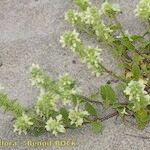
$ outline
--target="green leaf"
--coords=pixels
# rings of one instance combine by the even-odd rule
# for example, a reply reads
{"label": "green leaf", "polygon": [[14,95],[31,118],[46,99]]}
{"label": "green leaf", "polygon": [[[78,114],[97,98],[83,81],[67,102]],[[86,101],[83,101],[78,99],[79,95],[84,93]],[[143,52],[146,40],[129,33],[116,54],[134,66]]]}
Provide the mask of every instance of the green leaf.
{"label": "green leaf", "polygon": [[143,129],[144,129],[146,125],[150,120],[150,116],[147,109],[141,109],[140,111],[136,112],[135,116],[138,127],[138,128]]}
{"label": "green leaf", "polygon": [[139,35],[132,35],[130,38],[134,41],[141,41],[141,43],[144,39],[144,37]]}
{"label": "green leaf", "polygon": [[116,25],[112,24],[110,27],[111,30],[116,31],[120,29],[121,29],[121,28],[120,24],[114,24]]}
{"label": "green leaf", "polygon": [[88,1],[78,0],[74,0],[75,4],[80,7],[81,10],[86,10],[89,5],[89,2]]}
{"label": "green leaf", "polygon": [[133,62],[137,63],[137,64],[143,60],[143,57],[137,54],[138,55],[134,55],[133,58]]}
{"label": "green leaf", "polygon": [[150,46],[150,42],[146,41],[144,41],[143,43],[142,41],[140,48],[142,49],[146,49],[147,50]]}
{"label": "green leaf", "polygon": [[68,114],[69,114],[66,108],[61,108],[60,111],[61,116],[62,115],[64,123],[67,124],[68,124],[69,120],[68,118]]}
{"label": "green leaf", "polygon": [[130,41],[128,37],[124,37],[121,39],[121,43],[129,50],[135,50],[135,48],[131,41]]}
{"label": "green leaf", "polygon": [[33,131],[32,132],[34,136],[38,136],[37,137],[42,135],[46,133],[46,131],[44,127],[35,127]]}
{"label": "green leaf", "polygon": [[33,123],[33,125],[30,131],[28,132],[30,132],[35,136],[40,136],[46,133],[47,132],[45,128],[45,122],[42,120],[40,120],[41,118],[32,112],[31,112],[30,116],[31,116]]}
{"label": "green leaf", "polygon": [[123,117],[128,114],[126,111],[126,107],[125,107],[118,103],[119,104],[114,104],[116,105],[112,108],[116,109],[116,110],[121,118],[122,117]]}
{"label": "green leaf", "polygon": [[102,122],[98,120],[93,122],[92,123],[92,129],[94,133],[101,133],[103,128],[102,123]]}
{"label": "green leaf", "polygon": [[141,72],[140,68],[137,64],[133,64],[132,67],[133,76],[135,80],[139,80],[140,76],[141,76]]}
{"label": "green leaf", "polygon": [[4,107],[3,108],[7,113],[8,111],[14,113],[17,117],[22,116],[22,113],[26,111],[26,108],[25,108],[19,103],[15,100],[10,100],[7,95],[1,92],[0,93],[0,107]]}
{"label": "green leaf", "polygon": [[85,105],[85,110],[89,112],[87,113],[89,113],[94,116],[97,116],[97,112],[95,108],[89,103],[87,102]]}
{"label": "green leaf", "polygon": [[111,86],[107,85],[103,85],[105,86],[101,86],[100,91],[103,101],[103,104],[106,105],[106,106],[115,104],[117,102],[117,98],[115,93]]}
{"label": "green leaf", "polygon": [[94,92],[96,93],[92,93],[90,96],[91,99],[97,100],[99,98],[100,94],[99,92]]}

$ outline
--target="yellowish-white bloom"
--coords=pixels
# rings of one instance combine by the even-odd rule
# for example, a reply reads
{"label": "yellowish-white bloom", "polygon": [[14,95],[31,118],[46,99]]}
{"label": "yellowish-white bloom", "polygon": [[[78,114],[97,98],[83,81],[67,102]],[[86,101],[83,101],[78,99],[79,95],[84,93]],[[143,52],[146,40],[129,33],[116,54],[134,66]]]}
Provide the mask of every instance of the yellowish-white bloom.
{"label": "yellowish-white bloom", "polygon": [[74,32],[65,32],[63,36],[60,37],[60,42],[62,45],[62,47],[68,46],[74,51],[75,51],[79,43],[81,42],[79,38],[79,33],[75,30],[72,31]]}
{"label": "yellowish-white bloom", "polygon": [[81,25],[82,22],[80,14],[82,14],[73,10],[69,10],[66,14],[65,12],[65,20],[69,21],[72,25]]}
{"label": "yellowish-white bloom", "polygon": [[37,103],[35,107],[36,108],[36,112],[39,116],[45,118],[43,119],[49,118],[51,114],[55,111],[57,111],[57,108],[55,96],[50,92],[46,92],[48,93],[41,93],[38,99]]}
{"label": "yellowish-white bloom", "polygon": [[30,120],[33,118],[27,116],[24,112],[21,117],[17,118],[16,122],[14,126],[14,132],[18,132],[19,136],[21,133],[27,134],[27,132],[31,127],[33,124],[34,123]]}
{"label": "yellowish-white bloom", "polygon": [[129,82],[128,85],[124,91],[126,95],[129,95],[129,99],[131,102],[134,98],[135,99],[139,100],[141,94],[146,94],[146,91],[144,91],[145,86],[143,82],[141,80],[139,81],[135,81],[133,80]]}
{"label": "yellowish-white bloom", "polygon": [[88,116],[90,114],[86,111],[79,110],[78,106],[76,106],[74,110],[72,108],[69,112],[69,118],[71,121],[71,125],[75,124],[76,127],[81,126],[83,124],[84,120],[84,118]]}
{"label": "yellowish-white bloom", "polygon": [[129,96],[129,100],[132,106],[132,108],[134,111],[138,111],[143,108],[143,109],[147,107],[148,104],[149,106],[150,102],[150,97],[148,93],[146,93],[148,92],[144,90],[145,88],[144,82],[141,80],[137,81],[131,80],[128,84],[128,85],[124,91],[125,94]]}
{"label": "yellowish-white bloom", "polygon": [[44,83],[44,79],[42,77],[42,72],[39,66],[40,65],[34,64],[33,63],[30,69],[30,70],[32,74],[32,80],[31,78],[32,85],[36,85],[43,84]]}
{"label": "yellowish-white bloom", "polygon": [[57,117],[56,115],[56,119],[53,119],[51,116],[49,119],[46,123],[46,127],[45,125],[46,130],[52,132],[52,134],[54,134],[56,136],[58,132],[65,133],[66,130],[65,129],[64,124],[63,126],[62,116],[60,113]]}
{"label": "yellowish-white bloom", "polygon": [[76,94],[77,92],[77,90],[75,88],[75,81],[67,74],[62,75],[64,76],[60,76],[58,83],[58,87],[59,87],[58,89],[62,99],[63,99],[63,103],[64,105],[69,104],[72,102],[72,95]]}
{"label": "yellowish-white bloom", "polygon": [[123,115],[128,115],[127,111],[126,113],[126,109],[125,106],[121,112],[122,115],[125,116]]}
{"label": "yellowish-white bloom", "polygon": [[100,14],[101,15],[97,8],[95,7],[89,7],[85,10],[87,11],[85,11],[81,13],[80,12],[80,16],[82,20],[82,22],[83,22],[88,25],[95,25],[99,22],[100,18]]}

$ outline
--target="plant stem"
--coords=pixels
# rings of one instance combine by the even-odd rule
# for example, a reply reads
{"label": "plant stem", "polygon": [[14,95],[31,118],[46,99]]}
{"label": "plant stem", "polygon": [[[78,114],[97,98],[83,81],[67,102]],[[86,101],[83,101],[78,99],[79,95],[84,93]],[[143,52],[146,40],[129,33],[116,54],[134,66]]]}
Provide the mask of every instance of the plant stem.
{"label": "plant stem", "polygon": [[128,134],[124,134],[126,135],[139,138],[146,139],[150,139],[150,136],[137,135]]}
{"label": "plant stem", "polygon": [[118,115],[118,112],[116,111],[112,113],[110,113],[102,117],[98,117],[93,119],[94,120],[89,120],[89,121],[82,123],[84,124],[88,124],[94,122],[98,120],[102,122],[111,118],[113,118],[113,117]]}
{"label": "plant stem", "polygon": [[[77,96],[88,102],[97,104],[102,105],[104,104],[100,101],[94,100],[93,100],[87,97],[80,95],[74,95]],[[123,102],[119,104],[126,106],[128,105],[128,102]]]}
{"label": "plant stem", "polygon": [[88,102],[98,104],[103,105],[103,103],[99,101],[93,100],[87,97],[80,95],[74,95],[77,96],[82,99]]}
{"label": "plant stem", "polygon": [[111,118],[119,114],[118,113],[117,111],[116,111],[112,113],[108,113],[110,114],[104,116],[104,117],[99,118],[95,118],[94,121],[98,120],[102,121],[102,122]]}
{"label": "plant stem", "polygon": [[108,70],[106,67],[101,64],[99,64],[103,70],[112,76],[126,83],[127,81],[123,78],[122,77],[117,75],[112,71]]}
{"label": "plant stem", "polygon": [[148,34],[150,33],[148,31],[144,33],[143,36],[144,37]]}

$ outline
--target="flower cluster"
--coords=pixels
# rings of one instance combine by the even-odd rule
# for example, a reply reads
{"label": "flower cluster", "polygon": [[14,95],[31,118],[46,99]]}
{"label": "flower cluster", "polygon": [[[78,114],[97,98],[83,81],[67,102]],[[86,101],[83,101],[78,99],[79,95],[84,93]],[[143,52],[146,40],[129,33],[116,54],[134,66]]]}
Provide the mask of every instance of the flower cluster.
{"label": "flower cluster", "polygon": [[44,83],[44,79],[41,77],[43,74],[39,66],[40,65],[32,64],[31,68],[30,68],[32,76],[32,85],[40,85]]}
{"label": "flower cluster", "polygon": [[69,21],[72,25],[76,25],[79,28],[78,26],[80,26],[80,30],[81,29],[86,26],[88,25],[89,27],[93,27],[91,26],[97,23],[99,23],[100,17],[100,13],[96,7],[94,7],[90,6],[92,7],[87,7],[86,11],[78,12],[73,10],[69,10],[66,14],[65,12],[65,20]]}
{"label": "flower cluster", "polygon": [[30,128],[31,130],[31,126],[33,125],[33,122],[30,120],[33,118],[28,117],[24,112],[21,117],[18,117],[14,126],[14,132],[18,132],[19,136],[21,133],[27,134],[27,132]]}
{"label": "flower cluster", "polygon": [[137,15],[145,20],[150,21],[150,0],[141,0],[137,6],[137,7],[136,11]]}
{"label": "flower cluster", "polygon": [[84,26],[80,13],[73,10],[68,10],[65,14],[65,20],[69,21],[72,25],[76,26],[81,29],[85,27]]}
{"label": "flower cluster", "polygon": [[76,94],[77,92],[74,86],[75,86],[75,81],[67,74],[64,75],[59,78],[58,85],[58,89],[60,93],[61,97],[63,100],[64,105],[68,104],[68,103],[70,104],[72,100],[72,95]]}
{"label": "flower cluster", "polygon": [[112,18],[117,14],[120,12],[121,12],[121,11],[118,5],[112,4],[107,1],[109,0],[106,0],[102,5],[102,13],[108,17]]}
{"label": "flower cluster", "polygon": [[100,52],[101,50],[97,48],[93,48],[89,47],[90,48],[85,48],[83,44],[79,38],[78,37],[79,34],[74,30],[73,32],[67,31],[69,32],[65,32],[63,36],[61,38],[61,40],[60,40],[63,46],[67,46],[71,48],[71,49],[77,53],[78,53],[82,60],[82,61],[87,63],[89,68],[91,68],[96,75],[97,76],[99,76],[102,71],[101,66],[99,65],[102,60],[100,57]]}
{"label": "flower cluster", "polygon": [[100,67],[100,63],[102,60],[102,58],[100,56],[101,49],[97,48],[92,48],[90,47],[86,49],[85,52],[86,54],[83,60],[84,61],[88,64],[88,68],[92,69],[93,70],[92,74],[93,73],[98,77],[102,71],[102,68]]}
{"label": "flower cluster", "polygon": [[83,49],[84,48],[82,43],[80,39],[79,38],[79,33],[78,33],[74,30],[73,32],[69,32],[68,30],[68,32],[66,31],[63,35],[62,37],[61,35],[60,41],[62,45],[62,47],[63,47],[67,46],[71,48],[71,50],[73,50],[75,52],[79,53],[81,55],[83,54],[81,53]]}
{"label": "flower cluster", "polygon": [[57,117],[56,115],[56,119],[53,119],[51,116],[49,119],[46,123],[46,126],[45,127],[47,131],[51,131],[53,135],[54,134],[56,136],[58,132],[64,133],[65,132],[65,128],[63,124],[62,117],[62,116],[60,113]]}
{"label": "flower cluster", "polygon": [[71,109],[69,112],[69,118],[71,121],[71,125],[75,124],[76,127],[81,126],[83,124],[84,120],[84,118],[88,116],[90,114],[86,111],[80,110],[78,105],[74,108],[76,109]]}
{"label": "flower cluster", "polygon": [[57,111],[56,100],[55,96],[50,92],[46,92],[48,93],[42,93],[39,97],[35,107],[36,108],[36,112],[39,116],[44,118],[45,119],[49,118],[54,111]]}
{"label": "flower cluster", "polygon": [[43,72],[39,66],[40,65],[32,64],[31,68],[30,69],[32,77],[31,82],[32,80],[32,85],[34,85],[38,87],[43,91],[47,90],[50,86],[51,88],[52,82],[53,81],[49,78],[51,77],[49,77],[43,73]]}
{"label": "flower cluster", "polygon": [[99,23],[100,21],[99,22],[100,18],[100,13],[96,7],[88,7],[86,11],[80,13],[81,19],[82,17],[82,22],[90,26],[91,25],[92,26]]}
{"label": "flower cluster", "polygon": [[143,82],[143,81],[140,80],[138,81],[131,80],[128,84],[128,85],[124,91],[125,94],[129,96],[129,100],[132,105],[132,109],[135,111],[139,111],[140,109],[145,108],[149,105],[150,105],[150,97],[146,91],[144,90],[145,86]]}
{"label": "flower cluster", "polygon": [[[58,81],[54,81],[49,78],[46,74],[44,74],[40,67],[36,65],[31,65],[33,66],[31,71],[32,75],[32,81],[38,86],[42,89],[39,97],[38,100],[36,107],[37,111],[40,116],[45,116],[49,117],[45,114],[49,113],[47,114],[51,113],[48,111],[56,110],[56,101],[57,99],[61,99],[65,105],[66,104],[71,103],[72,97],[75,94],[77,94],[77,90],[75,88],[75,81],[67,74],[60,76]],[[71,37],[70,40],[71,42]]]}
{"label": "flower cluster", "polygon": [[[112,30],[104,24],[104,23],[101,19],[101,14],[99,10],[95,7],[91,5],[85,10],[80,12],[78,12],[69,10],[65,15],[66,20],[70,22],[73,25],[82,30],[85,30],[88,26],[88,29],[91,29],[96,35],[98,39],[106,43],[110,43],[111,44],[114,40],[113,34],[113,30]],[[120,10],[115,7],[116,6],[112,6],[112,11],[116,13]],[[104,7],[105,9],[105,14],[106,12],[109,13],[106,10],[107,7]],[[107,4],[103,5],[105,6]]]}

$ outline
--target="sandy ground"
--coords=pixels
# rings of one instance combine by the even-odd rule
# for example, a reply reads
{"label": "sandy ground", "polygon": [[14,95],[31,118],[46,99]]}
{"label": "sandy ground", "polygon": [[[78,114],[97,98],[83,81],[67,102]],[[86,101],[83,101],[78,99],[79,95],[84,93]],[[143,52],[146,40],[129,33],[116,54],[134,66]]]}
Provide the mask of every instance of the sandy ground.
{"label": "sandy ground", "polygon": [[[77,80],[77,84],[82,91],[87,95],[92,91],[96,90],[99,86],[106,83],[110,78],[107,74],[103,74],[100,78],[93,77],[87,67],[80,62],[79,58],[68,49],[62,49],[59,40],[60,35],[65,31],[63,30],[71,29],[70,25],[64,21],[64,12],[70,8],[74,7],[72,0],[0,0],[0,61],[4,64],[0,68],[0,82],[4,87],[10,98],[16,99],[25,106],[32,107],[36,100],[38,94],[38,90],[32,87],[30,81],[30,74],[29,69],[32,63],[37,63],[43,68],[45,72],[54,78],[56,78],[60,75],[67,72],[73,76]],[[4,140],[15,141],[19,144],[16,148],[12,146],[5,148],[9,150],[24,150],[33,149],[42,150],[47,149],[60,150],[64,149],[69,150],[89,150],[87,149],[96,150],[150,150],[150,139],[144,139],[137,137],[133,137],[126,135],[128,134],[150,136],[150,126],[143,131],[138,130],[130,124],[125,124],[121,121],[116,121],[114,118],[104,122],[105,129],[102,134],[95,135],[97,134],[92,133],[90,125],[83,126],[82,128],[73,130],[68,130],[66,134],[55,137],[50,134],[47,134],[39,137],[35,137],[28,135],[19,136],[13,133],[13,131],[11,119],[13,118],[11,114],[6,114],[0,109],[0,139],[1,137],[0,145]],[[144,31],[145,25],[138,20],[134,15],[133,10],[139,0],[114,0],[114,2],[119,2],[124,13],[120,16],[120,20],[123,24],[126,31],[126,29],[133,33],[143,33]],[[38,147],[36,148],[25,146],[25,144],[28,140],[41,141],[57,141],[55,140],[64,141],[71,140],[76,143],[76,146],[70,146],[60,147],[57,145],[46,147]],[[103,48],[103,58],[107,67],[119,73],[120,71],[117,66],[117,62],[112,58],[108,51]],[[90,40],[83,36],[84,41],[90,45],[94,45],[98,44],[94,40]],[[93,3],[100,7],[101,0],[93,0]],[[4,148],[1,145],[0,150]],[[73,63],[75,59],[76,63]]]}

